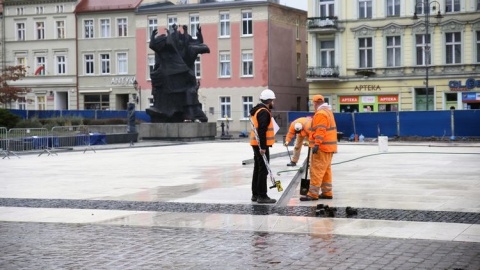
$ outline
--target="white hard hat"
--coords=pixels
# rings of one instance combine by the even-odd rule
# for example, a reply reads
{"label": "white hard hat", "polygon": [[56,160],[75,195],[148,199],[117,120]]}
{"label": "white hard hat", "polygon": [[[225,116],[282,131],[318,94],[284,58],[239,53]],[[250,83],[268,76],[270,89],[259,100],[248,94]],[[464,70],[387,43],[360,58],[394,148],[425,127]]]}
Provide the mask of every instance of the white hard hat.
{"label": "white hard hat", "polygon": [[295,123],[294,127],[295,131],[299,132],[300,131],[304,128],[303,127],[301,123]]}
{"label": "white hard hat", "polygon": [[274,93],[273,91],[269,89],[266,89],[262,91],[260,95],[260,100],[276,99],[274,98],[276,98]]}

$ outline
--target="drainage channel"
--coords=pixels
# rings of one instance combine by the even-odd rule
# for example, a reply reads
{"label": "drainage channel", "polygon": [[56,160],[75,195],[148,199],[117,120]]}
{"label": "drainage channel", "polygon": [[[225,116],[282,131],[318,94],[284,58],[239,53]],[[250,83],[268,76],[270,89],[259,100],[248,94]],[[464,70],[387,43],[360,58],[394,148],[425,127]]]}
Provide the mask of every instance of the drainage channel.
{"label": "drainage channel", "polygon": [[[316,207],[308,206],[287,206],[265,205],[251,204],[253,205],[187,203],[159,202],[120,201],[106,200],[77,200],[55,199],[32,199],[0,198],[0,206],[5,207],[55,208],[78,209],[124,210],[139,211],[175,212],[186,213],[210,213],[233,214],[256,215],[276,215],[287,216],[326,217],[329,215],[318,214]],[[378,220],[407,221],[430,222],[462,223],[467,224],[480,224],[480,213],[472,212],[436,211],[414,210],[389,209],[367,208],[357,208],[357,215],[347,215],[346,207],[338,207],[333,214],[333,218],[371,219]]]}

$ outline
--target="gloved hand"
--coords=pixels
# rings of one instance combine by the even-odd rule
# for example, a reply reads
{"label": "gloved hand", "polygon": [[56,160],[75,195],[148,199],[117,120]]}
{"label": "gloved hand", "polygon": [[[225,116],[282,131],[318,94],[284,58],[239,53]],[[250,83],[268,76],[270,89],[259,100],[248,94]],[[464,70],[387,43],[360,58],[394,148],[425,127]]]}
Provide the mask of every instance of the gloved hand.
{"label": "gloved hand", "polygon": [[309,146],[309,142],[308,141],[304,141],[303,144],[305,146]]}
{"label": "gloved hand", "polygon": [[156,29],[154,29],[151,34],[151,35],[150,39],[153,40],[154,40],[158,32],[158,30]]}
{"label": "gloved hand", "polygon": [[312,152],[313,154],[317,154],[317,153],[319,149],[319,145],[314,145],[313,149],[312,147]]}
{"label": "gloved hand", "polygon": [[289,144],[290,143],[286,141],[284,144],[284,146],[288,146]]}

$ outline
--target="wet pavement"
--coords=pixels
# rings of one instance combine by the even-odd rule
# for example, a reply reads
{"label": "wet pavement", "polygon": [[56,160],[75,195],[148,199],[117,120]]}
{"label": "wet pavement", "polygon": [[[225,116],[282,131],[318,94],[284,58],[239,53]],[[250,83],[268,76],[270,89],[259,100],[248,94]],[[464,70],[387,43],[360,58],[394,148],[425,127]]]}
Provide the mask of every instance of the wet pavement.
{"label": "wet pavement", "polygon": [[[299,182],[305,175],[300,167],[286,167],[289,160],[285,147],[278,143],[272,148],[271,166],[276,179],[281,180],[284,191],[270,190],[268,195],[280,201],[274,205],[260,205],[250,201],[250,185],[252,151],[246,140],[179,143],[175,142],[141,142],[134,145],[117,145],[95,146],[96,152],[81,148],[52,155],[25,154],[0,161],[0,269],[308,269],[480,269],[480,143],[419,143],[391,142],[387,152],[381,152],[375,143],[341,143],[333,161],[334,199],[309,202],[299,202]],[[318,215],[315,208],[320,203],[336,209],[334,217]],[[355,207],[358,215],[346,216],[346,207]],[[307,158],[305,147],[300,160]]]}

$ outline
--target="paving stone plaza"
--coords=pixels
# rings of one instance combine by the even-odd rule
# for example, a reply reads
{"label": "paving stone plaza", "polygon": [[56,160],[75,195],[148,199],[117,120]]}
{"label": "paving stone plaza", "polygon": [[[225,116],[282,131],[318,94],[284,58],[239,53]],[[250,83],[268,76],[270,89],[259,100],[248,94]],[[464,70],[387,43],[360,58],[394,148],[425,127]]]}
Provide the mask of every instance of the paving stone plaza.
{"label": "paving stone plaza", "polygon": [[[269,196],[279,201],[274,205],[260,205],[249,200],[253,153],[246,139],[225,141],[219,140],[204,142],[140,142],[133,145],[114,145],[94,146],[94,150],[78,148],[71,151],[59,151],[57,155],[24,154],[0,160],[0,269],[476,269],[480,268],[480,144],[455,142],[389,142],[388,151],[380,153],[378,144],[341,142],[333,161],[333,200],[299,202],[299,184],[304,175],[300,164],[296,167],[286,167],[290,160],[285,147],[277,142],[271,150],[271,166],[277,180],[281,180],[284,190],[269,189]],[[317,214],[317,207],[320,203],[337,209],[333,218]],[[347,216],[346,207],[355,208],[359,214]],[[307,152],[305,147],[299,160],[305,160]]]}

